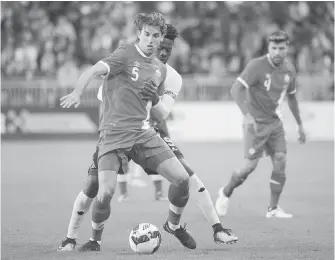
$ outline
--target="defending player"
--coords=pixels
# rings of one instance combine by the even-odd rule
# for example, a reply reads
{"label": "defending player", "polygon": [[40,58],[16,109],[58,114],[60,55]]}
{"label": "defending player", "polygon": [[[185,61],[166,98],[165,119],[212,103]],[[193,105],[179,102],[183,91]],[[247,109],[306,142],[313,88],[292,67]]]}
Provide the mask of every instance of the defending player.
{"label": "defending player", "polygon": [[[213,228],[215,243],[229,243],[237,241],[239,239],[231,234],[229,229],[224,229],[216,213],[209,193],[201,181],[187,164],[182,153],[179,150],[168,137],[168,130],[166,126],[165,119],[158,124],[157,123],[155,129],[169,146],[184,166],[190,176],[190,188],[197,200],[199,206],[208,221]],[[67,237],[60,245],[59,250],[64,251],[70,251],[74,250],[76,243],[75,239],[77,238],[79,228],[83,220],[84,216],[89,209],[94,197],[96,196],[98,189],[97,175],[98,175],[96,163],[98,151],[93,156],[93,163],[89,169],[89,174],[87,180],[86,187],[78,195],[75,201],[71,218],[68,229]],[[178,36],[178,30],[168,23],[167,28],[167,32],[157,51],[157,56],[167,67],[167,77],[165,81],[165,90],[162,99],[162,101],[165,107],[164,112],[157,115],[159,118],[164,119],[169,114],[182,85],[182,78],[172,67],[166,64],[171,54],[175,38]],[[147,173],[151,176],[161,176],[156,173],[147,169]],[[102,100],[102,88],[99,89],[98,99]],[[118,177],[122,177],[126,175],[120,175]]]}
{"label": "defending player", "polygon": [[[157,172],[171,182],[169,190],[169,199],[172,206],[169,211],[168,218],[164,226],[169,233],[177,237],[184,246],[190,249],[196,249],[196,242],[184,227],[180,225],[181,214],[188,201],[189,195],[189,177],[186,171],[171,150],[149,125],[148,121],[152,105],[159,110],[161,102],[156,103],[149,100],[145,100],[146,96],[143,86],[153,84],[158,86],[158,91],[164,88],[164,82],[166,75],[166,67],[156,58],[155,53],[166,32],[165,18],[161,14],[155,13],[146,14],[142,13],[136,16],[135,21],[138,39],[137,44],[130,44],[120,47],[106,58],[100,61],[82,74],[77,83],[74,92],[62,98],[61,106],[67,108],[73,106],[78,107],[80,103],[80,97],[83,90],[94,76],[104,75],[105,79],[103,87],[102,118],[99,129],[100,135],[98,143],[98,175],[99,189],[93,205],[92,220],[92,235],[89,241],[81,247],[81,251],[100,251],[100,244],[104,225],[110,215],[110,203],[115,191],[117,174],[127,171],[129,158],[141,166]],[[109,80],[112,76],[115,80],[113,85]]]}
{"label": "defending player", "polygon": [[294,215],[285,212],[277,205],[286,180],[286,145],[285,134],[282,121],[281,122],[280,107],[286,94],[287,95],[289,107],[295,118],[299,128],[299,143],[305,143],[306,139],[305,133],[300,116],[296,94],[296,72],[293,65],[286,59],[289,41],[288,36],[284,31],[277,31],[270,35],[268,39],[268,54],[259,58],[251,60],[242,73],[237,79],[232,88],[231,93],[244,116],[244,132],[245,152],[246,162],[242,168],[233,172],[230,182],[224,187],[219,190],[219,196],[216,202],[216,209],[219,215],[225,215],[227,211],[229,200],[234,190],[243,183],[250,173],[254,171],[264,151],[271,156],[273,167],[272,175],[270,181],[271,197],[266,217],[290,218]]}

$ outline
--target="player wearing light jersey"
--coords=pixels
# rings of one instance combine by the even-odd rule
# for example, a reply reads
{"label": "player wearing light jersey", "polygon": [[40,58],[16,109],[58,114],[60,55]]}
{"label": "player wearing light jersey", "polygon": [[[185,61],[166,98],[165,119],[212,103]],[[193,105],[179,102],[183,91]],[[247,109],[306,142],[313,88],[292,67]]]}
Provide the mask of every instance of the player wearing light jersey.
{"label": "player wearing light jersey", "polygon": [[224,187],[219,190],[219,196],[216,202],[216,209],[219,215],[225,215],[227,211],[230,197],[235,189],[243,183],[250,173],[254,171],[264,151],[271,156],[273,169],[270,181],[271,198],[266,217],[290,218],[294,215],[285,212],[278,206],[279,198],[282,192],[286,179],[286,145],[285,134],[280,113],[280,107],[285,96],[287,96],[289,107],[295,118],[299,128],[299,143],[305,143],[306,139],[305,133],[300,116],[296,94],[296,72],[293,65],[287,59],[288,41],[288,35],[282,31],[277,31],[270,35],[268,39],[268,54],[250,61],[242,73],[237,79],[232,88],[231,93],[244,116],[244,132],[245,154],[247,161],[241,169],[233,172],[230,182]]}
{"label": "player wearing light jersey", "polygon": [[[206,218],[213,228],[214,234],[214,241],[217,243],[229,243],[237,241],[238,238],[231,234],[231,230],[223,228],[216,213],[209,193],[201,181],[187,164],[182,153],[180,151],[168,137],[167,129],[162,129],[162,121],[164,124],[166,118],[169,114],[182,85],[182,78],[172,67],[167,64],[167,73],[164,86],[164,90],[162,98],[163,109],[155,109],[152,111],[155,117],[160,121],[155,129],[169,146],[176,156],[184,166],[190,176],[190,188],[192,193],[196,198],[199,206]],[[66,239],[59,246],[59,251],[74,251],[77,236],[85,215],[89,210],[91,204],[99,189],[97,164],[98,148],[93,155],[93,162],[88,171],[88,175],[85,187],[78,195],[75,201]],[[166,34],[156,53],[158,58],[164,63],[168,60],[171,54],[174,40],[178,35],[177,29],[168,24]],[[99,88],[98,99],[102,101],[102,87]],[[146,169],[146,173],[158,175],[156,172]]]}
{"label": "player wearing light jersey", "polygon": [[143,167],[157,172],[171,182],[169,192],[170,207],[168,217],[164,225],[169,227],[168,232],[173,235],[186,247],[190,249],[196,249],[196,242],[186,229],[180,225],[180,219],[189,197],[189,177],[187,172],[168,146],[156,133],[154,129],[149,126],[148,120],[150,116],[151,107],[158,110],[162,108],[161,101],[151,97],[147,92],[153,88],[156,93],[164,89],[164,83],[166,75],[166,67],[159,61],[155,55],[157,48],[163,39],[166,29],[165,19],[161,14],[155,13],[146,14],[142,13],[137,15],[135,19],[138,41],[134,44],[125,45],[120,47],[107,57],[83,73],[77,82],[75,90],[70,94],[62,98],[61,106],[65,108],[79,105],[81,93],[93,77],[103,75],[105,79],[103,87],[102,110],[102,116],[99,129],[100,137],[98,143],[98,175],[99,189],[93,205],[92,220],[92,235],[89,241],[81,247],[81,251],[99,251],[104,225],[110,215],[110,203],[116,187],[117,174],[122,174],[128,170],[128,163],[130,159]]}

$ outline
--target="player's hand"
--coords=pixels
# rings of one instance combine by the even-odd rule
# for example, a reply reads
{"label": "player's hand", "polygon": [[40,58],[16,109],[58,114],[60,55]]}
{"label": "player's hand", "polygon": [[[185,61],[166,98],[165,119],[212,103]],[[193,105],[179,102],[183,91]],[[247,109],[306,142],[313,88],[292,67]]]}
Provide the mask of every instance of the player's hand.
{"label": "player's hand", "polygon": [[245,115],[244,116],[243,124],[249,126],[247,125],[252,125],[255,131],[257,131],[257,125],[255,119],[248,113]]}
{"label": "player's hand", "polygon": [[158,103],[160,99],[158,94],[157,91],[157,86],[154,81],[150,81],[149,83],[147,82],[144,83],[144,87],[142,91],[142,99],[145,100],[151,100],[153,106],[157,104]]}
{"label": "player's hand", "polygon": [[302,144],[306,143],[306,134],[304,129],[302,125],[300,125],[298,130],[299,132],[299,136],[298,141],[301,145]]}
{"label": "player's hand", "polygon": [[80,104],[80,94],[75,91],[73,91],[73,92],[65,96],[60,99],[61,103],[62,104],[60,104],[62,108],[70,108],[73,104],[75,108],[78,108]]}

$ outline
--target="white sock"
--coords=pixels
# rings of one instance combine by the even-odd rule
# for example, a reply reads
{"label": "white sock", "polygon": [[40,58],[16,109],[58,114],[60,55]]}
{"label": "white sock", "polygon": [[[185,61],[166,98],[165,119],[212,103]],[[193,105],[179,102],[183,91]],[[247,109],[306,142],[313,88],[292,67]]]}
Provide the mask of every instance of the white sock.
{"label": "white sock", "polygon": [[[81,191],[77,196],[75,201],[74,204],[70,221],[68,228],[67,238],[71,238],[76,239],[79,232],[79,229],[83,221],[85,215],[89,210],[92,203],[93,199],[85,195],[83,191]],[[82,214],[78,214],[79,211]]]}
{"label": "white sock", "polygon": [[[173,213],[177,215],[181,215],[184,209],[184,207],[178,207],[174,205],[171,202],[169,205],[169,210],[173,212]],[[172,224],[169,220],[168,223],[168,224],[171,229],[175,231],[176,229],[180,228],[180,223],[176,224]]]}
{"label": "white sock", "polygon": [[128,182],[128,175],[130,174],[127,173],[125,174],[118,174],[117,177],[117,182]]}
{"label": "white sock", "polygon": [[168,224],[171,230],[172,229],[174,231],[179,228],[180,228],[180,224],[176,225],[175,225],[170,222],[168,222]]}
{"label": "white sock", "polygon": [[206,218],[210,225],[213,226],[214,224],[221,223],[217,214],[214,206],[209,193],[202,182],[198,177],[196,174],[195,174],[190,177],[190,191],[195,198],[196,198],[197,202],[197,203],[203,214]]}

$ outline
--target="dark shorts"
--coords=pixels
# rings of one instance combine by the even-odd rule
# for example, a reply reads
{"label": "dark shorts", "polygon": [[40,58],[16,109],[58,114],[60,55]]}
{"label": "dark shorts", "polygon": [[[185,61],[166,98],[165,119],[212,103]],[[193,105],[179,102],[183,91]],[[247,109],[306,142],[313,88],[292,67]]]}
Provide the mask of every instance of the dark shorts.
{"label": "dark shorts", "polygon": [[88,170],[88,175],[97,175],[98,172],[97,168],[98,170],[98,155],[99,149],[97,145],[96,150],[95,152],[94,152],[92,160],[94,161],[92,163]]}
{"label": "dark shorts", "polygon": [[244,142],[245,158],[252,160],[262,157],[264,152],[268,155],[271,155],[278,152],[287,153],[286,144],[285,133],[282,122],[279,120],[274,121],[276,122],[270,123],[257,123],[257,131],[255,131],[252,125],[244,125]]}
{"label": "dark shorts", "polygon": [[[124,147],[117,149],[112,150],[104,148],[113,142],[114,136],[110,136],[107,134],[103,134],[105,135],[101,135],[98,143],[99,149],[98,163],[98,167],[99,171],[108,170],[116,171],[121,174],[128,171],[128,161],[131,160],[138,164],[144,169],[149,169],[155,172],[157,168],[162,162],[175,156],[169,146],[156,134],[152,136],[147,136],[148,138],[142,135],[141,139],[136,140],[135,144],[129,147]],[[101,151],[102,148],[104,152]]]}
{"label": "dark shorts", "polygon": [[166,134],[158,128],[155,128],[155,130],[159,135],[165,142],[170,148],[179,160],[184,158],[184,156],[180,150]]}
{"label": "dark shorts", "polygon": [[[178,159],[184,159],[184,156],[179,149],[172,141],[167,135],[166,133],[162,131],[157,127],[155,127],[155,130],[157,133],[164,141],[170,148],[171,150],[175,155]],[[151,170],[147,168],[144,168],[144,171],[149,175],[156,175],[159,174],[155,171]]]}

